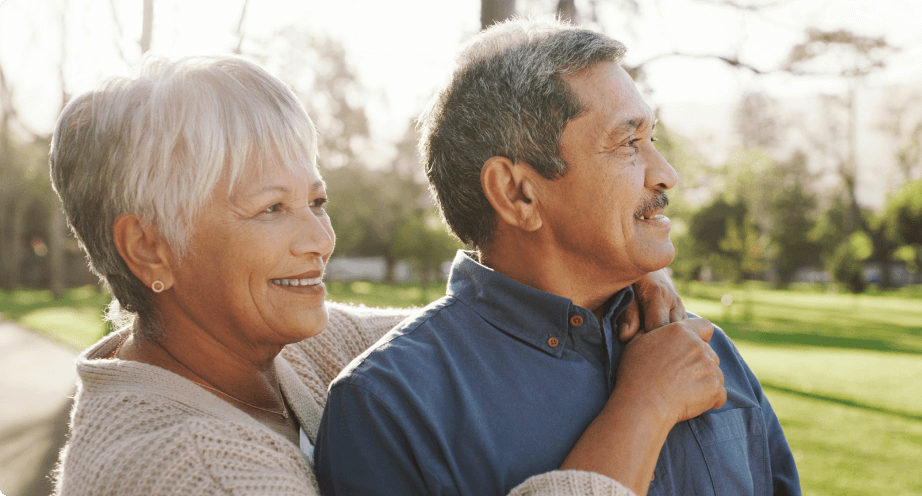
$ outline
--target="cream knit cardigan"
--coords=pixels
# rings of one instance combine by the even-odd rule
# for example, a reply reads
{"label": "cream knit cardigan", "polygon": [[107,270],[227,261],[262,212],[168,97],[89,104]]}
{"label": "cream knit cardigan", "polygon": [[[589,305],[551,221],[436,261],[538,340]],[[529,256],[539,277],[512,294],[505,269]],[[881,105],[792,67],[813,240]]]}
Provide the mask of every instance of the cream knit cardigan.
{"label": "cream knit cardigan", "polygon": [[[78,386],[71,418],[69,441],[62,451],[55,475],[55,495],[319,495],[309,461],[297,446],[217,396],[190,381],[158,367],[132,361],[106,359],[128,336],[127,329],[107,336],[77,358]],[[408,315],[408,310],[382,310],[329,303],[329,324],[322,335],[285,347],[276,360],[282,391],[303,429],[314,443],[329,382],[353,359]],[[510,496],[547,496],[592,495],[633,496],[632,492],[612,479],[587,471],[555,471],[532,477],[511,491]]]}

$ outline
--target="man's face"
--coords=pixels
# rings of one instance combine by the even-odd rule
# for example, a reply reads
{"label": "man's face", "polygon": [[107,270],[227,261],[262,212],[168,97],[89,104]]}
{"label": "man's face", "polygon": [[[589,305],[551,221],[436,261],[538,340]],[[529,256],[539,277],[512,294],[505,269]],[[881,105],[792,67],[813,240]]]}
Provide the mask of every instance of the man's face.
{"label": "man's face", "polygon": [[590,276],[599,282],[628,284],[647,273],[668,266],[676,253],[669,239],[670,221],[663,215],[664,191],[677,183],[677,173],[652,144],[654,116],[642,99],[629,75],[617,63],[603,62],[568,78],[567,82],[586,108],[582,113],[566,125],[561,140],[561,155],[570,168],[564,177],[543,184],[546,208],[543,214],[575,273]]}

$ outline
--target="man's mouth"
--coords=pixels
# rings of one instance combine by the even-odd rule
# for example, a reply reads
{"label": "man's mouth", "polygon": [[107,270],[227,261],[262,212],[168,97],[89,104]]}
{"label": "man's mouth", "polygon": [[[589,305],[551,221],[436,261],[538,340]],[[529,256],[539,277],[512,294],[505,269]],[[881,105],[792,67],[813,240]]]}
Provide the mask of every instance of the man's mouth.
{"label": "man's mouth", "polygon": [[654,197],[647,199],[638,209],[633,216],[639,220],[655,220],[665,218],[662,214],[665,208],[669,203],[667,195],[661,191],[657,191]]}

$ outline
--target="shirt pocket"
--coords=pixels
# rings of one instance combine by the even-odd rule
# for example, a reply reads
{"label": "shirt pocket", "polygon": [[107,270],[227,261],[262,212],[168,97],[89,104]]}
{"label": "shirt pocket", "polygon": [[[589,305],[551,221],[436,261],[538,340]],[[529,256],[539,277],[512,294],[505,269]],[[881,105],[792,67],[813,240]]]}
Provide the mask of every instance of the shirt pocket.
{"label": "shirt pocket", "polygon": [[738,496],[742,495],[771,496],[771,485],[770,462],[764,422],[760,407],[753,408],[742,408],[706,413],[694,419],[689,420],[689,426],[702,451],[713,487],[716,496]]}

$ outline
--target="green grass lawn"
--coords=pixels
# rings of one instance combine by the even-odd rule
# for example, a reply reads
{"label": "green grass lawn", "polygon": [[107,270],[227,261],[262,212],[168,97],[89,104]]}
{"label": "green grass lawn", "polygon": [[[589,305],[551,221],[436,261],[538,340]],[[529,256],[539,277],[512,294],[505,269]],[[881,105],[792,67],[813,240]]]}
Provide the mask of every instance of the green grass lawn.
{"label": "green grass lawn", "polygon": [[[688,309],[712,320],[729,334],[761,382],[778,415],[796,457],[805,495],[922,495],[922,354],[922,290],[916,288],[889,294],[846,295],[824,293],[810,287],[781,291],[753,285],[742,287],[694,283],[679,288]],[[99,317],[109,298],[90,287],[72,289],[63,300],[55,302],[48,291],[0,292],[0,314],[49,335],[78,349],[93,343],[105,329]],[[425,292],[413,285],[389,286],[364,282],[343,283],[332,282],[327,285],[331,300],[378,306],[418,306],[444,295],[444,285],[433,285]],[[728,307],[721,303],[722,296],[730,294],[733,301]]]}
{"label": "green grass lawn", "polygon": [[[883,494],[922,495],[922,383],[922,299],[918,291],[892,295],[861,295],[829,294],[808,290],[777,291],[752,286],[733,288],[724,286],[696,284],[682,289],[684,304],[691,311],[708,318],[727,332],[759,379],[780,420],[796,458],[804,491],[808,495],[872,495]],[[726,307],[719,299],[729,293],[734,302]]]}
{"label": "green grass lawn", "polygon": [[108,293],[99,291],[95,286],[85,286],[68,290],[62,299],[56,301],[49,290],[30,290],[0,291],[0,314],[6,319],[14,321],[26,327],[40,332],[78,350],[83,349],[96,342],[103,334],[107,328],[102,319],[104,309],[110,300]]}

